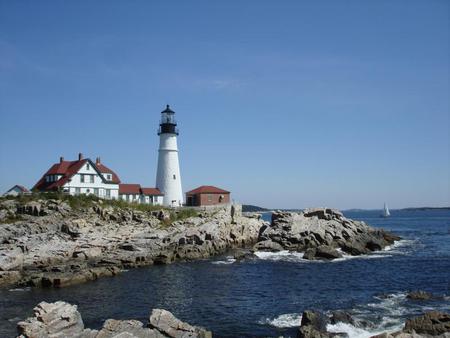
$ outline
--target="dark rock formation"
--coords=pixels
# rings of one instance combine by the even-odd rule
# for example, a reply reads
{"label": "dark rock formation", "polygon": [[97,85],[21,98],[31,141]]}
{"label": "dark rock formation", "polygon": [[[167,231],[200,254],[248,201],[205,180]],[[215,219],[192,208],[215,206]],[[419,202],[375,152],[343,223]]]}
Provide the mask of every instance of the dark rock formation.
{"label": "dark rock formation", "polygon": [[18,323],[19,338],[57,338],[61,337],[88,338],[130,337],[141,338],[212,338],[212,333],[200,327],[193,326],[176,318],[173,314],[165,310],[159,309],[154,309],[149,318],[149,322],[145,327],[142,322],[135,320],[121,320],[107,319],[100,330],[85,329],[80,313],[77,310],[77,306],[69,304],[65,302],[60,301],[53,303],[40,302],[34,309],[34,316],[30,317],[25,320]]}
{"label": "dark rock formation", "polygon": [[381,229],[375,229],[362,222],[348,219],[339,211],[327,208],[317,208],[315,209],[308,209],[300,213],[275,211],[272,215],[272,221],[270,226],[261,229],[257,243],[253,249],[258,250],[278,251],[282,249],[293,251],[305,252],[304,259],[333,259],[343,257],[337,248],[350,255],[359,255],[382,249],[400,238]]}
{"label": "dark rock formation", "polygon": [[433,298],[434,298],[432,294],[424,291],[418,290],[419,291],[414,291],[410,292],[407,294],[407,298],[413,300],[429,300]]}
{"label": "dark rock formation", "polygon": [[303,312],[302,317],[301,325],[299,329],[297,334],[297,338],[328,338],[332,336],[332,334],[328,333],[326,327],[328,322],[328,318],[323,314],[319,312],[307,310]]}
{"label": "dark rock formation", "polygon": [[435,336],[440,335],[446,333],[450,333],[450,314],[436,311],[426,312],[423,316],[421,316],[406,320],[405,326],[403,331],[409,333],[415,332],[421,334],[425,334]]}

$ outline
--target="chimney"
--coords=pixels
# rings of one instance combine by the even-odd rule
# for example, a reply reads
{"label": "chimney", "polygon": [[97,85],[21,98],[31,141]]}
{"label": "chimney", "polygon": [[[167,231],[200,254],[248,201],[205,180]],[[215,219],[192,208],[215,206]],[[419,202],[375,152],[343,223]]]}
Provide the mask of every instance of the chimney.
{"label": "chimney", "polygon": [[97,157],[96,159],[96,163],[97,165],[101,163],[101,161],[100,157]]}
{"label": "chimney", "polygon": [[60,162],[61,164],[64,160],[64,157],[61,156],[60,158]]}
{"label": "chimney", "polygon": [[81,153],[79,153],[78,158],[78,159],[80,162],[83,158],[83,154]]}

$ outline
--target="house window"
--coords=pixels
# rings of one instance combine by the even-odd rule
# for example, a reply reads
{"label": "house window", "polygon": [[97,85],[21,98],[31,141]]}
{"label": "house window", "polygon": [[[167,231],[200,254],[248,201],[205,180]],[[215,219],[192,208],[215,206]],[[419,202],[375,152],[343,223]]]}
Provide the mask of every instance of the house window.
{"label": "house window", "polygon": [[75,187],[75,194],[78,194],[76,195],[80,194],[81,190],[78,186],[76,189]]}
{"label": "house window", "polygon": [[94,188],[94,194],[95,196],[99,196],[99,189],[98,188]]}
{"label": "house window", "polygon": [[90,193],[90,189],[86,189],[86,193],[89,194]]}
{"label": "house window", "polygon": [[106,197],[109,198],[111,197],[111,193],[110,189],[105,189]]}
{"label": "house window", "polygon": [[212,202],[213,198],[213,195],[209,194],[208,197],[208,202]]}
{"label": "house window", "polygon": [[86,165],[86,170],[90,170],[90,165],[88,162]]}
{"label": "house window", "polygon": [[94,175],[90,175],[90,183],[94,183]]}
{"label": "house window", "polygon": [[83,183],[85,182],[85,175],[81,174],[80,174],[80,182]]}

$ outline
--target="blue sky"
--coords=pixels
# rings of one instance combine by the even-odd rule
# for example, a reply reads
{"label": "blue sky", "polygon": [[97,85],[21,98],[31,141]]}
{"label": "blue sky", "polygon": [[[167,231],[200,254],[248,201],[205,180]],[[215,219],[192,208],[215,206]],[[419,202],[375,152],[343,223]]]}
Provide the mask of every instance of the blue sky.
{"label": "blue sky", "polygon": [[231,190],[236,201],[270,207],[299,208],[313,206],[327,206],[341,208],[380,208],[385,200],[393,208],[412,206],[450,206],[449,2],[436,0],[322,1],[14,1],[0,0],[0,192],[17,183],[31,187],[59,156],[74,160],[79,151],[92,158],[101,156],[103,161],[118,173],[123,182],[155,186],[158,139],[156,132],[161,111],[168,103],[176,111],[180,130],[179,143],[182,181],[185,191],[202,184],[210,184]]}

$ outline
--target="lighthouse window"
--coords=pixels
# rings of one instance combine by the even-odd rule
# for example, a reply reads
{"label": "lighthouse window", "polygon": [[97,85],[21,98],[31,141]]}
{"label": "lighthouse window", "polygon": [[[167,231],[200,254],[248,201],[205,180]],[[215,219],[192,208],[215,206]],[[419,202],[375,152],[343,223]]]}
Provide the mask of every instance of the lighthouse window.
{"label": "lighthouse window", "polygon": [[176,179],[176,175],[174,173],[173,178],[174,179]]}

